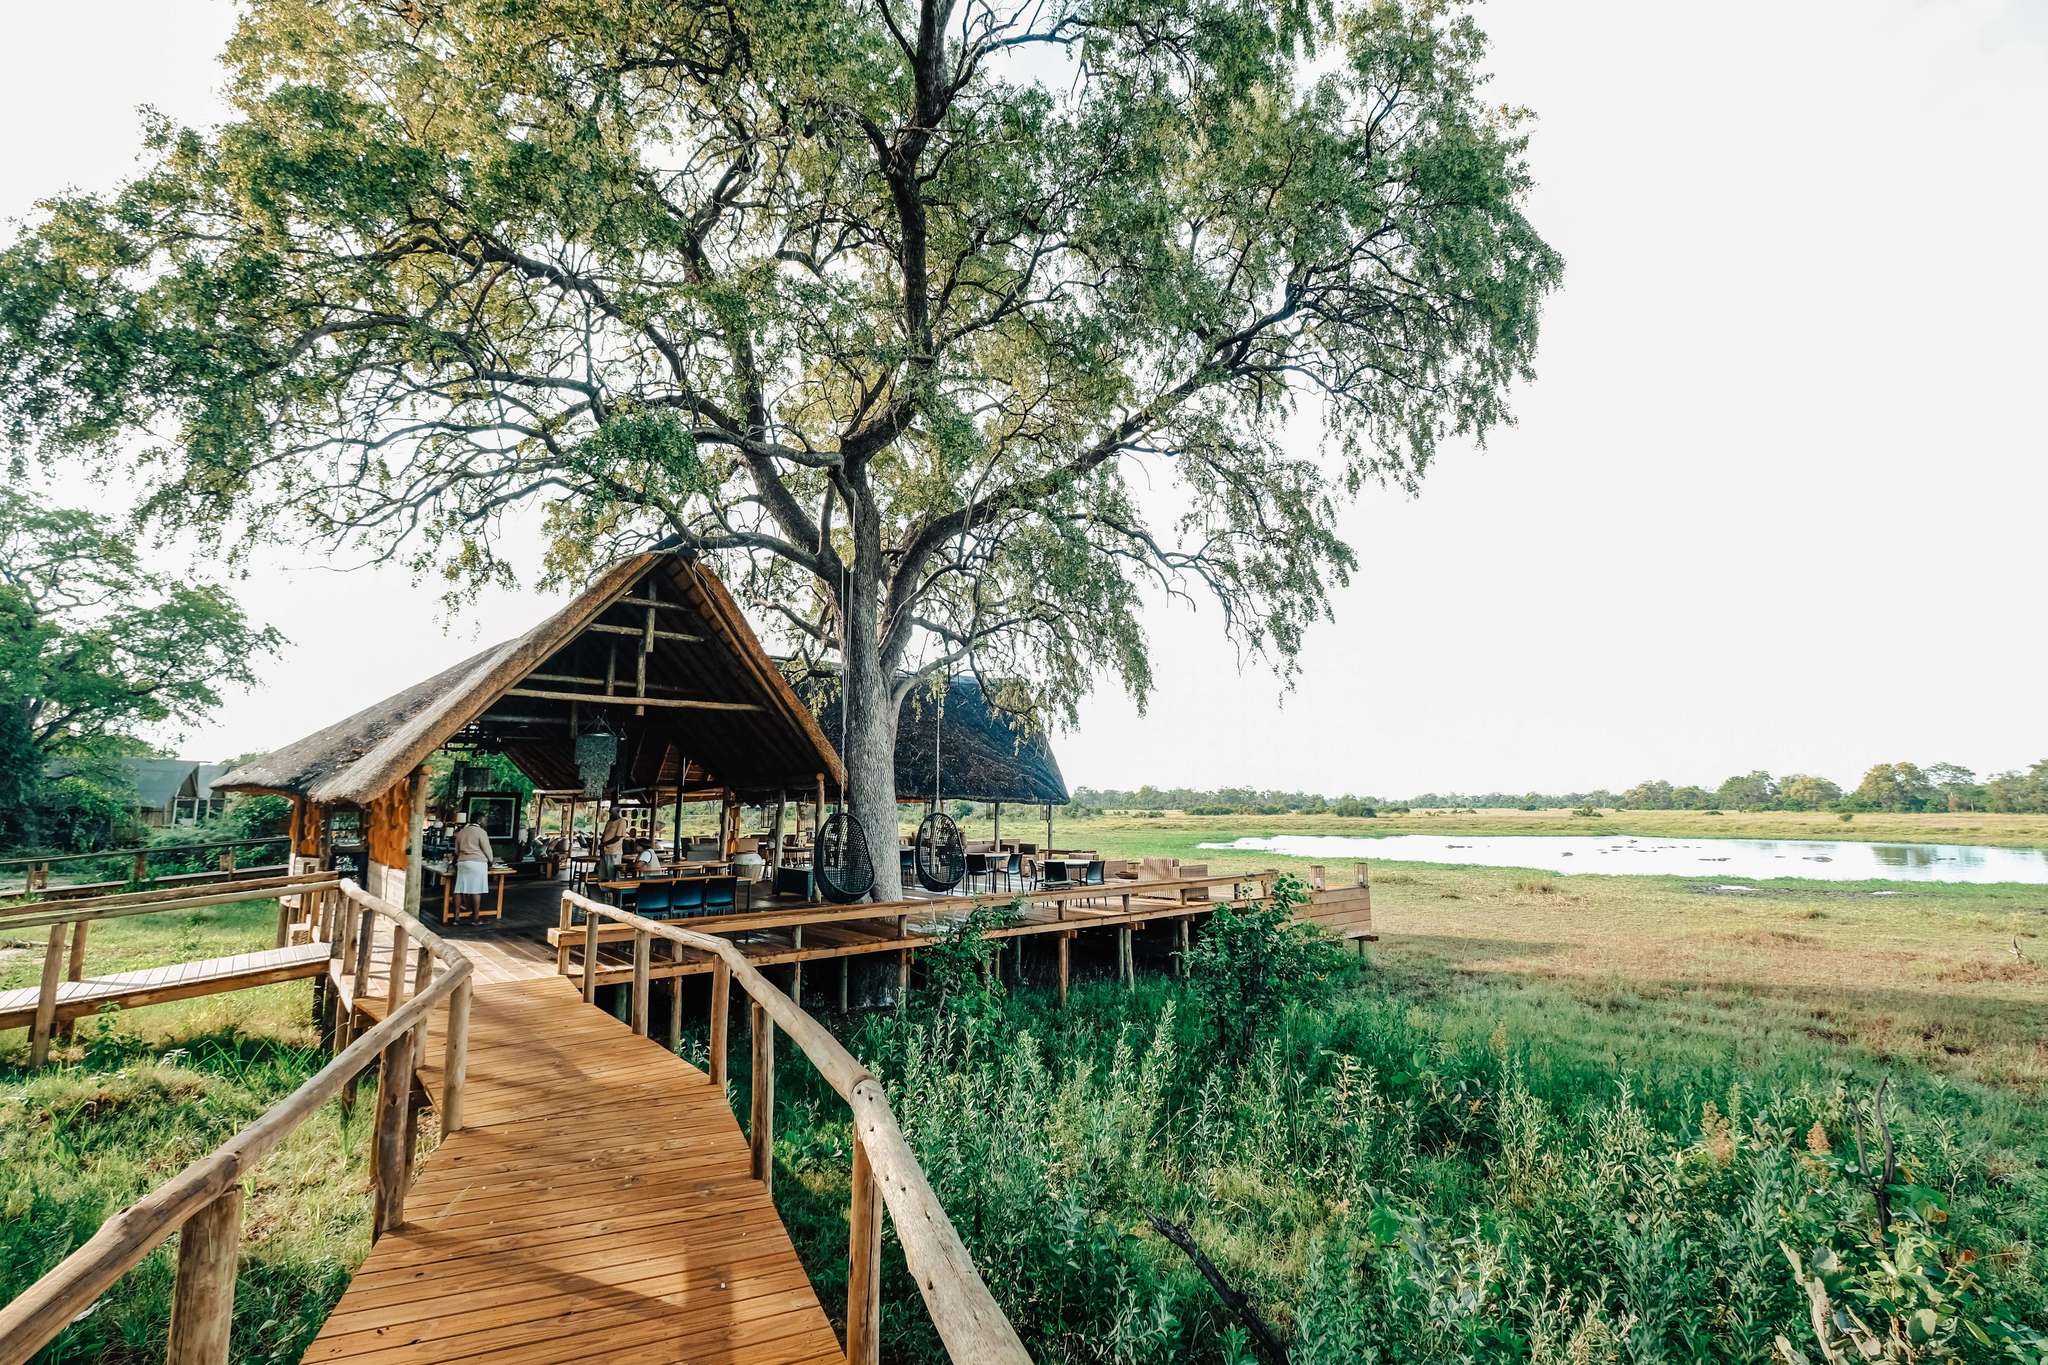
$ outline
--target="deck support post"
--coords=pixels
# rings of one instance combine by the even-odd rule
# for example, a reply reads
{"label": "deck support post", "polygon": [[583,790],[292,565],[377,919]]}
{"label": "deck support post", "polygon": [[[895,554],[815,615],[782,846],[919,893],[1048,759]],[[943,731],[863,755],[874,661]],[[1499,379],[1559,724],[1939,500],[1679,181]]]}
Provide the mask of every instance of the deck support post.
{"label": "deck support post", "polygon": [[839,975],[837,993],[838,1012],[842,1015],[849,1013],[850,995],[850,968],[851,958],[843,956],[839,960]]}
{"label": "deck support post", "polygon": [[1073,931],[1069,930],[1057,933],[1058,961],[1058,999],[1061,1006],[1066,1006],[1069,992],[1071,947]]}
{"label": "deck support post", "polygon": [[[667,1049],[671,1052],[677,1052],[680,1046],[682,1026],[682,979],[680,975],[670,975],[669,980],[669,1011],[668,1024],[665,1036]],[[672,945],[672,958],[679,965],[682,959],[682,951],[680,945]]]}
{"label": "deck support post", "polygon": [[765,1189],[772,1189],[772,1160],[774,1081],[774,1024],[759,1001],[751,1001],[749,1011],[752,1058],[749,1135],[751,1151],[751,1175],[763,1183]]}
{"label": "deck support post", "polygon": [[[67,969],[64,977],[67,982],[76,983],[82,981],[86,942],[90,921],[80,920],[72,924]],[[66,1043],[70,1042],[73,1032],[73,1020],[66,1019],[57,1024],[57,1036]]]}
{"label": "deck support post", "polygon": [[380,1057],[373,1141],[373,1240],[404,1226],[404,1201],[410,1181],[411,1151],[406,1139],[408,1111],[412,1087],[413,1036],[409,1032],[388,1043]]}
{"label": "deck support post", "polygon": [[1176,966],[1177,975],[1184,978],[1189,974],[1188,957],[1191,946],[1191,922],[1189,917],[1183,916],[1177,922],[1179,947]]}
{"label": "deck support post", "polygon": [[846,1319],[846,1356],[848,1365],[879,1365],[880,1273],[882,1229],[882,1192],[870,1165],[865,1145],[856,1128],[852,1160],[850,1226]]}
{"label": "deck support post", "polygon": [[447,1033],[443,1045],[443,1075],[441,1101],[441,1123],[443,1138],[462,1129],[469,1027],[474,978],[466,976],[456,987],[449,1000]]}
{"label": "deck support post", "polygon": [[728,1023],[730,1004],[730,968],[723,957],[714,960],[711,990],[709,1029],[709,1072],[711,1083],[722,1091],[726,1087],[728,1076]]}
{"label": "deck support post", "polygon": [[30,1068],[38,1068],[45,1064],[48,1058],[65,955],[66,934],[71,926],[61,920],[49,926],[35,1014],[31,1033]]}
{"label": "deck support post", "polygon": [[898,1014],[907,1011],[910,990],[911,958],[909,949],[903,949],[898,952],[896,1007]]}
{"label": "deck support post", "polygon": [[234,1185],[205,1205],[185,1223],[180,1231],[165,1365],[224,1365],[228,1358],[235,1282],[238,1263],[244,1196],[241,1185]]}
{"label": "deck support post", "polygon": [[[801,1010],[802,1004],[803,976],[803,959],[799,957],[791,965],[791,971],[789,997]],[[801,951],[803,947],[803,926],[799,924],[792,928],[792,950]]]}
{"label": "deck support post", "polygon": [[630,1026],[635,1034],[642,1037],[650,1036],[649,990],[651,959],[651,936],[643,930],[636,930],[634,941],[634,956],[630,1010]]}
{"label": "deck support post", "polygon": [[1119,926],[1119,968],[1122,984],[1127,988],[1134,988],[1135,980],[1133,945],[1133,930],[1129,925]]}

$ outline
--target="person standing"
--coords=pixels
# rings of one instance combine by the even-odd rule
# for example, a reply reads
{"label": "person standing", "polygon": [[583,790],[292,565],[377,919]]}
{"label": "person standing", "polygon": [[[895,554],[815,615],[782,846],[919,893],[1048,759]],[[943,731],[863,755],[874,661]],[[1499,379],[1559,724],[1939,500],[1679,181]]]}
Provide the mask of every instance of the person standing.
{"label": "person standing", "polygon": [[474,919],[480,916],[482,899],[487,894],[492,848],[488,834],[472,814],[456,833],[453,842],[455,880],[456,916],[458,920],[465,916]]}
{"label": "person standing", "polygon": [[599,857],[600,882],[614,881],[618,879],[626,836],[626,821],[614,810],[604,827],[600,838]]}

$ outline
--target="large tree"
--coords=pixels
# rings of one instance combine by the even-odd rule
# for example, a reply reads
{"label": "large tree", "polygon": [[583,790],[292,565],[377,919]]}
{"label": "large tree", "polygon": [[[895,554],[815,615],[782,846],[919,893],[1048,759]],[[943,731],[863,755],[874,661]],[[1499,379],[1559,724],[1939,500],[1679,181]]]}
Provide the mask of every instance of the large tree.
{"label": "large tree", "polygon": [[[852,800],[878,842],[892,839],[894,729],[900,701],[936,669],[972,668],[1002,703],[1057,721],[1105,674],[1142,697],[1151,683],[1139,615],[1149,593],[1213,596],[1240,647],[1286,668],[1355,560],[1335,530],[1337,504],[1374,479],[1411,488],[1446,438],[1485,435],[1533,357],[1539,304],[1561,264],[1526,220],[1525,114],[1481,100],[1483,36],[1458,4],[1242,0],[252,0],[226,55],[233,118],[210,133],[154,124],[144,173],[111,195],[57,198],[0,265],[0,393],[19,435],[52,450],[100,449],[151,431],[149,515],[234,539],[247,531],[366,544],[466,585],[510,576],[500,529],[509,510],[545,504],[547,573],[568,577],[626,550],[664,542],[717,557],[749,605],[796,649],[844,663]],[[877,857],[884,893],[895,890],[894,852]]]}
{"label": "large tree", "polygon": [[282,642],[274,629],[252,627],[232,598],[217,586],[151,570],[141,563],[129,528],[92,510],[50,508],[13,489],[0,488],[0,771],[0,841],[25,842],[38,836],[44,766],[59,757],[87,767],[110,755],[142,749],[152,730],[197,718],[218,706],[227,687],[254,683],[254,665]]}

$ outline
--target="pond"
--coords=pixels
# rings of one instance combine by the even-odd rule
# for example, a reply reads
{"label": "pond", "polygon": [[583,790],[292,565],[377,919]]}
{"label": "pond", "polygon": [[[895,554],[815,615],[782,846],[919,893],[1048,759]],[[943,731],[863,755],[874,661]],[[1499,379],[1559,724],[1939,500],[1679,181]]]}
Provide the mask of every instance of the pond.
{"label": "pond", "polygon": [[1525,868],[1571,874],[1715,876],[1734,878],[1799,878],[1833,881],[1874,880],[2048,884],[2048,850],[1971,845],[1709,838],[1679,839],[1620,836],[1463,836],[1393,835],[1378,837],[1287,835],[1202,843],[1204,849],[1269,852],[1331,862],[1360,859]]}

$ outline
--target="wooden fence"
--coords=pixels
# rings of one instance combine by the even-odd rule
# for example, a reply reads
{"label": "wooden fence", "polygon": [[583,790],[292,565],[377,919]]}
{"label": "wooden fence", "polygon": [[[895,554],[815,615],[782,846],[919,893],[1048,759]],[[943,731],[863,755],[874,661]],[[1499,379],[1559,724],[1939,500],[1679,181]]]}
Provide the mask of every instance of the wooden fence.
{"label": "wooden fence", "polygon": [[[238,868],[237,850],[275,845],[289,853],[290,838],[287,834],[264,837],[175,845],[142,846],[68,855],[36,855],[0,860],[0,873],[22,869],[25,878],[21,884],[0,890],[0,896],[38,894],[50,897],[84,895],[121,886],[153,886],[174,883],[192,883],[230,879],[247,868]],[[103,881],[70,886],[49,884],[50,870],[54,866],[109,860],[127,861],[130,873],[124,881]],[[217,853],[217,867],[201,872],[152,876],[147,869],[151,857],[163,858],[209,851]],[[263,865],[259,870],[285,867],[281,864]]]}
{"label": "wooden fence", "polygon": [[594,1003],[601,922],[630,927],[634,961],[629,1022],[638,1034],[649,1034],[649,986],[653,941],[666,940],[676,954],[692,951],[712,958],[709,1080],[722,1089],[727,1079],[727,1019],[733,981],[748,995],[752,1057],[749,1134],[753,1176],[772,1185],[774,1039],[777,1026],[792,1038],[814,1068],[850,1107],[854,1117],[846,1338],[848,1365],[874,1365],[879,1359],[881,1213],[886,1205],[905,1257],[940,1338],[952,1359],[986,1365],[1028,1364],[1030,1356],[982,1281],[964,1245],[932,1190],[891,1111],[880,1083],[820,1024],[755,969],[740,950],[723,938],[658,922],[566,892],[563,910],[581,909],[585,916],[583,996]]}
{"label": "wooden fence", "polygon": [[[94,1235],[0,1312],[0,1365],[21,1365],[94,1304],[117,1280],[176,1232],[179,1236],[166,1362],[170,1365],[222,1365],[227,1357],[243,1209],[242,1180],[293,1130],[377,1061],[378,1079],[372,1146],[373,1237],[400,1227],[413,1156],[409,1104],[432,1010],[447,1005],[440,1118],[445,1133],[461,1127],[472,969],[469,961],[406,912],[362,891],[353,881],[329,882],[305,889],[306,910],[332,931],[350,924],[356,942],[367,942],[380,922],[391,928],[391,992],[385,1016],[343,1048],[317,1074],[228,1141],[101,1225]],[[413,987],[408,998],[404,988],[408,964]],[[238,898],[251,899],[251,888],[240,888]]]}

